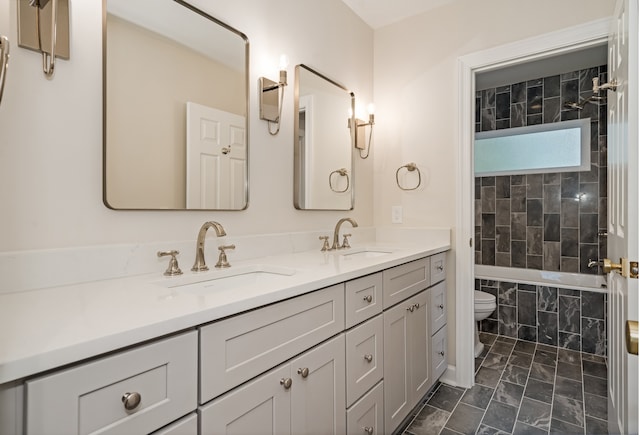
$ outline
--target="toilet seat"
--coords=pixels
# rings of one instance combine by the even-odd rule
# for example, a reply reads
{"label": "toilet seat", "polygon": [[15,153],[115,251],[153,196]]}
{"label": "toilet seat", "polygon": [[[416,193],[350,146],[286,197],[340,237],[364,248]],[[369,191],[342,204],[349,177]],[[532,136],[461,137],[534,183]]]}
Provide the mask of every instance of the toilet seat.
{"label": "toilet seat", "polygon": [[489,304],[494,303],[496,302],[496,298],[492,294],[485,292],[474,290],[474,300],[476,304]]}

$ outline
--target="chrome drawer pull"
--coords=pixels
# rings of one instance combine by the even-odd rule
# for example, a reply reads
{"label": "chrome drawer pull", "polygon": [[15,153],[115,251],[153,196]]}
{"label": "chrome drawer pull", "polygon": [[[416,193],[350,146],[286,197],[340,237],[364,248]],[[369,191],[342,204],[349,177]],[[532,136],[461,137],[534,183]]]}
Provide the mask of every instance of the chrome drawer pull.
{"label": "chrome drawer pull", "polygon": [[304,379],[305,378],[309,375],[309,369],[305,367],[306,368],[299,368],[297,371],[297,373],[301,375]]}
{"label": "chrome drawer pull", "polygon": [[372,295],[366,295],[368,296],[364,296],[363,300],[367,302],[367,303],[371,303],[373,298],[372,299]]}
{"label": "chrome drawer pull", "polygon": [[280,380],[280,384],[287,390],[291,388],[292,384],[292,379],[290,378],[283,378]]}
{"label": "chrome drawer pull", "polygon": [[373,358],[372,354],[366,354],[365,356],[364,354],[364,358],[367,362],[371,363],[373,359]]}
{"label": "chrome drawer pull", "polygon": [[141,395],[136,392],[130,393],[128,392],[123,395],[121,399],[123,403],[126,410],[129,411],[133,411],[140,405],[141,401]]}
{"label": "chrome drawer pull", "polygon": [[438,271],[442,272],[443,270],[443,266],[441,265],[439,265],[436,267]]}
{"label": "chrome drawer pull", "polygon": [[445,353],[444,351],[442,351],[438,352],[439,355],[444,357]]}
{"label": "chrome drawer pull", "polygon": [[373,434],[374,428],[372,427],[365,427],[363,428],[365,432],[366,433],[369,435]]}
{"label": "chrome drawer pull", "polygon": [[417,304],[414,304],[415,309],[419,309],[420,308],[420,304],[419,303],[415,303]]}
{"label": "chrome drawer pull", "polygon": [[443,304],[439,304],[441,305],[438,305],[438,308],[442,310],[444,309],[444,305]]}
{"label": "chrome drawer pull", "polygon": [[408,307],[407,310],[411,312],[413,312],[415,309],[415,305],[412,305]]}

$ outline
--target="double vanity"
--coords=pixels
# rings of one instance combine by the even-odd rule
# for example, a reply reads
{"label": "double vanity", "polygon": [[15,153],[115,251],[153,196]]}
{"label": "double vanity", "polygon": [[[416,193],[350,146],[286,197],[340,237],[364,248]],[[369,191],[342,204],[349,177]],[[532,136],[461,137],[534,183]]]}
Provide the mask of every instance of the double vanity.
{"label": "double vanity", "polygon": [[[375,434],[393,433],[446,369],[446,251],[450,248],[447,236],[415,242],[374,242],[334,251],[310,250],[236,261],[228,268],[168,277],[156,273],[0,295],[0,317],[22,327],[2,332],[3,347],[0,351],[0,407],[4,421],[1,429],[12,428],[27,434],[134,433],[180,434],[255,433],[334,433]],[[215,250],[208,249],[210,263]]]}

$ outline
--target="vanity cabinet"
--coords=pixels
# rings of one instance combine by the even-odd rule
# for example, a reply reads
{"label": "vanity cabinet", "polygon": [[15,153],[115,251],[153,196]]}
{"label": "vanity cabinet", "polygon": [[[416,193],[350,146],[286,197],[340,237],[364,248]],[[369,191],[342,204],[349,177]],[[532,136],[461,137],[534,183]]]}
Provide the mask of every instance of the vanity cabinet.
{"label": "vanity cabinet", "polygon": [[345,341],[344,333],[306,352],[289,362],[285,363],[203,406],[199,408],[201,435],[226,433],[231,434],[263,434],[267,433],[290,434],[316,433],[321,434],[341,434],[345,433]]}
{"label": "vanity cabinet", "polygon": [[137,433],[150,433],[196,409],[198,336],[195,330],[102,358],[82,365],[26,381],[26,434],[62,434],[66,435],[96,433],[106,434]]}
{"label": "vanity cabinet", "polygon": [[445,253],[440,253],[431,257],[431,269],[430,310],[431,351],[431,376],[434,380],[439,378],[445,371],[447,367],[446,353],[447,351],[447,339],[446,316],[447,307],[446,296],[446,287],[445,280],[446,268]]}
{"label": "vanity cabinet", "polygon": [[423,291],[384,312],[384,397],[385,433],[392,433],[419,401],[428,391],[433,383],[431,377],[431,354],[429,350],[431,339],[429,328],[428,289]]}
{"label": "vanity cabinet", "polygon": [[446,298],[444,254],[437,254],[201,325],[192,329],[24,381],[18,389],[0,390],[0,398],[6,402],[16,390],[14,404],[24,404],[24,418],[15,417],[14,422],[24,422],[24,434],[134,433],[160,435],[255,434],[380,434],[393,433],[446,368]]}

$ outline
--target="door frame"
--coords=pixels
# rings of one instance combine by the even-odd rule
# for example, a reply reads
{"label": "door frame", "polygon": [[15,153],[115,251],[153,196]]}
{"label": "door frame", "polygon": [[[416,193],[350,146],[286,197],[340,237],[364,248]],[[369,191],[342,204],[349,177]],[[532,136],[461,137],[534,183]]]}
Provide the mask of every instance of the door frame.
{"label": "door frame", "polygon": [[456,221],[455,250],[456,289],[455,293],[456,309],[456,362],[455,369],[450,368],[445,378],[459,386],[468,388],[474,384],[474,307],[473,298],[475,253],[473,245],[474,231],[474,187],[473,164],[473,144],[475,129],[475,74],[514,65],[597,45],[607,44],[611,18],[605,18],[527,39],[480,51],[459,57],[457,63],[458,85],[458,109],[456,113],[458,178],[456,176]]}

